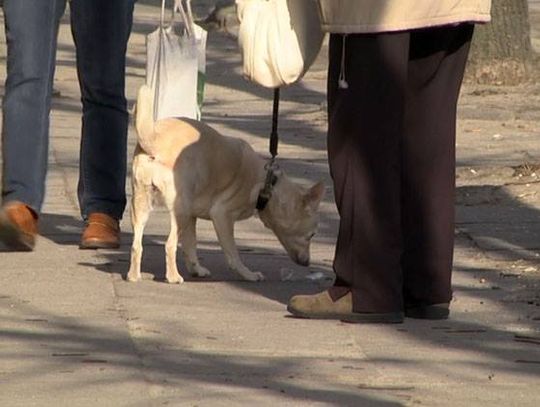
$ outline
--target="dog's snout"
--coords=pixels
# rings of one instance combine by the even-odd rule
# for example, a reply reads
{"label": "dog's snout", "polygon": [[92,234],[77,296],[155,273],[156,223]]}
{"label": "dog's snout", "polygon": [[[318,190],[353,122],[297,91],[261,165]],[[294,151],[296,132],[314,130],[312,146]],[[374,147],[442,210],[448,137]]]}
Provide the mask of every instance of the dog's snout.
{"label": "dog's snout", "polygon": [[303,266],[309,266],[310,262],[310,260],[309,255],[305,255],[299,254],[295,256],[295,262],[300,265]]}

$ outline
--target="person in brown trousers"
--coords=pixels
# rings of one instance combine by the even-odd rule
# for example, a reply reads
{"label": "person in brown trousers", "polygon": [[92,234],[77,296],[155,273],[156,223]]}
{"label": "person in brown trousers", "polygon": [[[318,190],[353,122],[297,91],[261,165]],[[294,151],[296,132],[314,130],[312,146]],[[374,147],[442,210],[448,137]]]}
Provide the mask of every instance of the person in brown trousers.
{"label": "person in brown trousers", "polygon": [[289,301],[288,310],[296,317],[332,319],[360,322],[402,322],[404,318],[444,319],[448,317],[451,298],[451,272],[453,259],[456,107],[475,22],[490,21],[490,0],[442,0],[436,3],[411,0],[319,0],[324,29],[330,32],[328,82],[328,153],[340,223],[333,266],[336,276],[335,285],[317,295],[296,295]]}

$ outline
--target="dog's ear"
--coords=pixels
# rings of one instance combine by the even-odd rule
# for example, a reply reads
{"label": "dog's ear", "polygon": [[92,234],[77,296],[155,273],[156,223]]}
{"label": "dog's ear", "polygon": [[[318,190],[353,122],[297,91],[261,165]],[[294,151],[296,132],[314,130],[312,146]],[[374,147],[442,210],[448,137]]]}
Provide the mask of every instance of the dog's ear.
{"label": "dog's ear", "polygon": [[325,186],[321,180],[314,185],[310,188],[309,188],[307,192],[304,196],[304,203],[307,208],[314,212],[317,210],[324,196],[325,190]]}

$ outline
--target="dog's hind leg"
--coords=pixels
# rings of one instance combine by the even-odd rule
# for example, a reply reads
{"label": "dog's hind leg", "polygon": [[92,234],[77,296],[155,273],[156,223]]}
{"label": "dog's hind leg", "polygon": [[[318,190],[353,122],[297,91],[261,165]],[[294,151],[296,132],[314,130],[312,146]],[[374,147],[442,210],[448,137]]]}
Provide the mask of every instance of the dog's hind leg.
{"label": "dog's hind leg", "polygon": [[234,222],[225,214],[215,211],[212,215],[212,219],[217,236],[226,258],[230,269],[240,274],[245,280],[252,281],[259,281],[264,280],[264,276],[258,272],[253,272],[244,265],[241,260],[234,239]]}
{"label": "dog's hind leg", "polygon": [[133,241],[131,251],[131,259],[130,268],[127,276],[127,280],[133,282],[141,280],[141,261],[143,249],[142,243],[144,228],[147,222],[150,213],[152,209],[152,187],[146,185],[133,178],[132,185],[133,194],[131,202],[131,220],[133,231]]}
{"label": "dog's hind leg", "polygon": [[209,270],[200,265],[197,255],[196,248],[196,217],[188,217],[186,216],[181,218],[181,239],[182,249],[184,254],[185,262],[191,275],[198,277],[207,277],[211,275]]}
{"label": "dog's hind leg", "polygon": [[170,220],[171,226],[170,233],[166,243],[166,273],[165,280],[169,283],[180,283],[184,282],[184,280],[178,271],[176,260],[177,251],[178,245],[178,240],[179,230],[177,220],[173,210],[170,212]]}

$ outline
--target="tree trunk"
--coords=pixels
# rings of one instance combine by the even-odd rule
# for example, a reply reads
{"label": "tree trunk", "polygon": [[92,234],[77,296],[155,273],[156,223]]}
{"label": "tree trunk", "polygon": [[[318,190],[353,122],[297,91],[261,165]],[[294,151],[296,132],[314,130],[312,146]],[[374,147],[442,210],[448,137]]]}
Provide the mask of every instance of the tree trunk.
{"label": "tree trunk", "polygon": [[492,0],[492,22],[485,25],[477,25],[471,51],[467,73],[467,79],[476,83],[493,84],[517,84],[534,78],[534,63],[533,52],[530,39],[530,29],[528,15],[528,0]]}

